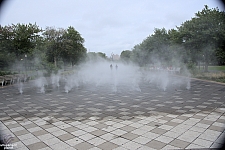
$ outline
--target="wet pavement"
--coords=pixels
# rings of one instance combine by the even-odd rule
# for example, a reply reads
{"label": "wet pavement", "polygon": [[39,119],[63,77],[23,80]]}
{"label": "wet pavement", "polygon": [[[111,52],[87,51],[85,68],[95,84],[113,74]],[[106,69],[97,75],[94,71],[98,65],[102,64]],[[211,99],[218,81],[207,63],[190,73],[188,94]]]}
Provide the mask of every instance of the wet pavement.
{"label": "wet pavement", "polygon": [[86,84],[73,89],[68,93],[64,92],[63,82],[59,88],[50,85],[45,87],[45,93],[40,93],[33,85],[32,80],[24,84],[23,94],[19,93],[17,84],[6,86],[0,88],[0,120],[1,134],[4,141],[9,143],[15,149],[19,149],[23,150],[28,149],[41,149],[45,150],[50,149],[89,149],[96,150],[101,149],[105,150],[110,149],[124,150],[131,149],[181,149],[204,148],[219,148],[225,136],[225,85],[212,82],[208,82],[200,80],[191,80],[191,87],[188,91],[183,84],[169,86],[166,91],[158,89],[156,85],[144,82],[138,85],[140,90],[132,90],[125,85],[118,85],[115,93],[115,87],[108,85],[95,86],[90,84]]}

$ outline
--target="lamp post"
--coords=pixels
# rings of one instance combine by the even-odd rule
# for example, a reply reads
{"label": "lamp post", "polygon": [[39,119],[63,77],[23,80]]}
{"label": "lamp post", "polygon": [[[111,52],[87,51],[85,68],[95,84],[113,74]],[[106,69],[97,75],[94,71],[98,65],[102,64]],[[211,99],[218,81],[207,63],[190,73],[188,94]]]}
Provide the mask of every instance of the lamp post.
{"label": "lamp post", "polygon": [[205,69],[205,58],[203,54],[203,72]]}
{"label": "lamp post", "polygon": [[27,62],[26,58],[27,60],[27,55],[25,53],[25,67],[26,77],[27,75],[27,67],[26,60]]}
{"label": "lamp post", "polygon": [[21,66],[19,68],[19,74],[21,72],[21,68],[23,71],[22,66],[24,65],[23,60],[23,58],[19,59],[21,60]]}
{"label": "lamp post", "polygon": [[113,62],[113,58],[114,54],[112,52],[111,57]]}

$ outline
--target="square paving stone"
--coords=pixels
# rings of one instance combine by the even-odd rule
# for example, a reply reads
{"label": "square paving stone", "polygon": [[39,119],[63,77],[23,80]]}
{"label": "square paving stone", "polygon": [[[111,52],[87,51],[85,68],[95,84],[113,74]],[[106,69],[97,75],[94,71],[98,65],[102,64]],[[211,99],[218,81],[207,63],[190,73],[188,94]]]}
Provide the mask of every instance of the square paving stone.
{"label": "square paving stone", "polygon": [[162,134],[168,131],[163,129],[157,128],[154,129],[150,131],[157,134]]}
{"label": "square paving stone", "polygon": [[74,146],[73,147],[78,150],[87,150],[94,147],[94,146],[87,142],[83,142]]}
{"label": "square paving stone", "polygon": [[11,129],[11,128],[20,127],[21,125],[17,123],[13,124],[10,124],[6,126]]}
{"label": "square paving stone", "polygon": [[18,136],[30,133],[28,131],[24,129],[25,130],[21,130],[13,133],[16,134],[14,135]]}
{"label": "square paving stone", "polygon": [[60,142],[61,141],[57,138],[53,137],[53,138],[48,139],[50,138],[43,140],[43,141],[46,145],[51,146],[56,144]]}
{"label": "square paving stone", "polygon": [[70,133],[75,131],[80,130],[78,128],[74,127],[70,127],[63,129],[63,130]]}
{"label": "square paving stone", "polygon": [[72,135],[68,133],[64,134],[57,137],[62,141],[64,141],[74,138],[74,135]]}
{"label": "square paving stone", "polygon": [[127,149],[137,149],[141,147],[142,145],[132,141],[130,141],[121,146],[124,147]]}
{"label": "square paving stone", "polygon": [[74,146],[83,142],[83,140],[76,137],[71,139],[70,139],[66,141],[65,142],[71,146]]}
{"label": "square paving stone", "polygon": [[100,130],[96,130],[91,132],[90,133],[96,136],[100,136],[107,133],[106,131]]}
{"label": "square paving stone", "polygon": [[180,123],[172,122],[168,121],[170,122],[166,122],[165,125],[174,126],[174,127],[178,125]]}
{"label": "square paving stone", "polygon": [[38,127],[36,124],[32,123],[22,126],[27,129],[34,128],[34,127]]}
{"label": "square paving stone", "polygon": [[224,131],[224,127],[220,127],[211,125],[208,129],[221,132]]}
{"label": "square paving stone", "polygon": [[55,138],[52,134],[48,133],[45,134],[37,136],[41,141],[50,140],[48,139]]}
{"label": "square paving stone", "polygon": [[167,144],[174,140],[174,138],[169,137],[161,135],[161,136],[158,137],[153,140],[156,140]]}
{"label": "square paving stone", "polygon": [[42,142],[37,142],[39,143],[35,143],[27,146],[29,149],[30,150],[35,150],[45,148],[47,148],[47,145],[46,144]]}
{"label": "square paving stone", "polygon": [[70,146],[67,144],[63,142],[59,142],[55,144],[50,146],[52,149],[57,150],[68,149]]}
{"label": "square paving stone", "polygon": [[114,149],[118,147],[119,146],[111,142],[106,142],[104,143],[97,146],[97,147],[104,150],[110,150]]}
{"label": "square paving stone", "polygon": [[105,140],[108,141],[109,141],[117,137],[116,135],[109,133],[107,133],[102,135],[99,137]]}
{"label": "square paving stone", "polygon": [[37,138],[35,136],[34,138],[30,138],[22,141],[25,145],[30,145],[41,141]]}
{"label": "square paving stone", "polygon": [[102,139],[102,138],[97,137],[95,138],[94,138],[88,141],[88,143],[93,144],[91,145],[97,146],[107,141]]}
{"label": "square paving stone", "polygon": [[138,137],[139,135],[128,132],[128,133],[125,134],[120,137],[122,137],[129,140],[132,140]]}
{"label": "square paving stone", "polygon": [[157,141],[153,140],[148,143],[146,145],[151,148],[157,149],[161,149],[167,144]]}
{"label": "square paving stone", "polygon": [[136,128],[129,126],[125,126],[120,129],[128,132],[135,130]]}
{"label": "square paving stone", "polygon": [[170,145],[172,145],[178,147],[182,149],[186,148],[186,147],[191,143],[187,142],[177,139],[173,140],[171,143],[170,141]]}
{"label": "square paving stone", "polygon": [[48,132],[44,130],[39,130],[41,131],[36,131],[32,133],[33,135],[37,136],[45,134],[49,133]]}

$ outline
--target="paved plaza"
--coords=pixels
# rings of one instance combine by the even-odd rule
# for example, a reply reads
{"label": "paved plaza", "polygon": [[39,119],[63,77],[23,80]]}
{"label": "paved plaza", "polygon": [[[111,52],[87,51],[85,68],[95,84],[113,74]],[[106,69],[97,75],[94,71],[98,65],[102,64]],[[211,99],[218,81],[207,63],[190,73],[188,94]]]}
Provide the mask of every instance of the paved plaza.
{"label": "paved plaza", "polygon": [[117,92],[112,92],[110,85],[104,85],[96,87],[88,84],[73,89],[68,93],[64,92],[63,85],[58,88],[56,87],[47,86],[44,93],[39,93],[32,85],[32,80],[24,84],[23,94],[19,93],[17,84],[6,86],[0,88],[0,126],[2,138],[9,143],[15,149],[22,150],[31,149],[35,150],[39,149],[44,150],[70,150],[74,149],[83,150],[87,149],[94,150],[108,150],[112,149],[119,150],[136,149],[140,150],[163,149],[181,149],[204,148],[219,148],[225,136],[225,85],[206,81],[191,79],[191,88],[188,90],[182,86],[171,86],[165,91],[159,89],[154,85],[149,83],[143,82],[139,85],[140,91],[131,90],[121,85],[117,87]]}

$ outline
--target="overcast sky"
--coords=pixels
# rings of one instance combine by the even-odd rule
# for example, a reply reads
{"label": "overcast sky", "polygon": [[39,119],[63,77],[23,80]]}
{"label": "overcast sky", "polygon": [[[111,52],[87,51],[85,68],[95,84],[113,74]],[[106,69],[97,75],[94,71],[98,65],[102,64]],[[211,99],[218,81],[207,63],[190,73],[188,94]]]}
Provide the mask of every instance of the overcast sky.
{"label": "overcast sky", "polygon": [[102,52],[109,56],[112,54],[119,54],[124,50],[132,50],[133,47],[143,41],[148,36],[152,34],[155,28],[162,28],[171,29],[192,18],[197,11],[201,11],[204,7],[204,5],[208,5],[211,8],[219,7],[220,10],[224,10],[220,2],[216,0],[140,0],[34,0],[6,0],[0,11],[0,22],[2,26],[20,23],[28,24],[29,23],[36,24],[44,30],[47,26],[53,26],[57,28],[62,28],[66,29],[67,27],[72,26],[78,31],[85,40],[85,46],[89,52]]}

